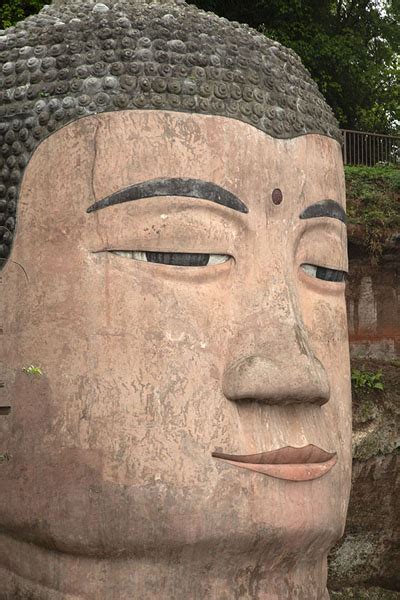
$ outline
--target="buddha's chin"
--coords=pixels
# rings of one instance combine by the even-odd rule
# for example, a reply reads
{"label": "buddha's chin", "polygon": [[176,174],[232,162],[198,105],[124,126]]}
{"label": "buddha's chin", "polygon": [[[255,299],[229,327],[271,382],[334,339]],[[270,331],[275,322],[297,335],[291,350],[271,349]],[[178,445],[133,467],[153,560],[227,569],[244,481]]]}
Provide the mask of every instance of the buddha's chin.
{"label": "buddha's chin", "polygon": [[[27,542],[46,551],[56,551],[67,555],[99,559],[152,559],[169,560],[191,551],[195,556],[223,554],[227,559],[244,555],[265,561],[268,555],[276,561],[278,547],[280,561],[291,560],[298,552],[312,560],[323,556],[342,534],[343,522],[338,511],[329,512],[326,508],[316,512],[315,507],[303,505],[299,514],[288,501],[278,518],[272,519],[267,499],[254,498],[249,500],[244,511],[242,501],[236,505],[232,492],[230,505],[225,495],[220,503],[200,494],[202,489],[190,497],[190,491],[168,489],[164,495],[157,489],[148,485],[128,487],[114,485],[106,488],[58,490],[64,495],[61,501],[55,497],[53,504],[59,503],[49,511],[30,510],[27,504],[23,510],[2,517],[1,529],[6,535],[23,544]],[[36,502],[40,499],[31,497]]]}
{"label": "buddha's chin", "polygon": [[[294,529],[278,529],[267,523],[263,527],[251,525],[245,532],[245,522],[241,531],[232,531],[223,526],[217,531],[209,531],[195,538],[189,523],[182,523],[182,527],[169,537],[155,534],[146,529],[137,533],[126,531],[126,537],[114,535],[112,531],[93,532],[90,537],[83,539],[78,533],[74,535],[59,528],[55,535],[43,530],[28,531],[17,528],[2,527],[4,538],[11,538],[15,546],[29,544],[30,552],[35,552],[35,548],[67,556],[108,560],[117,559],[135,559],[166,560],[190,553],[195,558],[210,555],[216,555],[221,552],[231,560],[240,555],[245,555],[249,558],[266,560],[269,556],[277,564],[293,560],[294,553],[307,550],[307,558],[314,560],[326,554],[335,541],[340,537],[343,528],[339,527],[336,533],[332,530],[324,530],[314,526],[306,531]],[[99,539],[107,534],[107,539]],[[277,558],[277,548],[279,548],[279,558]]]}
{"label": "buddha's chin", "polygon": [[316,554],[305,548],[301,557],[285,543],[290,541],[278,536],[271,538],[271,532],[265,531],[257,536],[251,534],[225,539],[209,539],[182,546],[168,542],[157,550],[150,548],[142,555],[98,557],[79,556],[57,552],[54,548],[42,548],[0,535],[0,574],[4,598],[31,598],[35,600],[107,600],[111,598],[139,598],[157,600],[168,598],[191,598],[195,589],[199,598],[235,598],[239,587],[247,592],[246,596],[259,600],[279,600],[290,597],[295,588],[297,600],[325,600],[326,580],[326,554],[320,543],[325,538],[318,536],[319,550]]}

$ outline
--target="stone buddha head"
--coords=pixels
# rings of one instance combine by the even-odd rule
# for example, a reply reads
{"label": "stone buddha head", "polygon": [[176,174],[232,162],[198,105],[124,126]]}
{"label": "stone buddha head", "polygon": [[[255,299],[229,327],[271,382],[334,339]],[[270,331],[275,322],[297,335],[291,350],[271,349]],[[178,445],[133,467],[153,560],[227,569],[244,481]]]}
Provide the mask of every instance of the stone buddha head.
{"label": "stone buddha head", "polygon": [[343,531],[350,484],[351,446],[350,392],[344,281],[347,268],[344,183],[339,132],[332,114],[296,54],[247,27],[204,12],[181,1],[107,0],[103,3],[58,1],[0,35],[3,86],[0,103],[0,251],[2,262],[0,289],[1,406],[8,407],[0,417],[1,492],[0,598],[71,599],[236,598],[319,600],[326,597],[326,555]]}

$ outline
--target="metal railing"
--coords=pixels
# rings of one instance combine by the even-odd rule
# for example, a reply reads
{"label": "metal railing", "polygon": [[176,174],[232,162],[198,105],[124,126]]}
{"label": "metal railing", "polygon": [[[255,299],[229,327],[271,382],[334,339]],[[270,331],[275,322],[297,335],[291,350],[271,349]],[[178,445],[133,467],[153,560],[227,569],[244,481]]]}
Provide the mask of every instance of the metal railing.
{"label": "metal railing", "polygon": [[395,136],[350,130],[342,129],[343,137],[344,141],[343,146],[343,159],[345,165],[358,165],[373,166],[377,164],[391,164],[400,165],[400,136]]}

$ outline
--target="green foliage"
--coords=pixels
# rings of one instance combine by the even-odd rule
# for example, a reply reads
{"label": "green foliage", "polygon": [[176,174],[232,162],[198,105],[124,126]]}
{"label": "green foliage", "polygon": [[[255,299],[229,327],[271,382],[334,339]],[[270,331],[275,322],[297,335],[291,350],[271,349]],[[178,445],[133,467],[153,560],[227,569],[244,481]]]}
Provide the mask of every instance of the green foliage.
{"label": "green foliage", "polygon": [[4,0],[2,4],[0,12],[0,28],[7,28],[28,16],[36,13],[47,3],[42,0]]}
{"label": "green foliage", "polygon": [[41,376],[43,373],[41,367],[31,365],[27,367],[25,367],[22,369],[26,374],[36,376]]}
{"label": "green foliage", "polygon": [[373,390],[377,390],[384,391],[384,385],[382,379],[382,371],[373,372],[356,369],[352,369],[351,375],[351,379],[353,387],[357,390],[362,390],[366,391]]}
{"label": "green foliage", "polygon": [[353,381],[353,458],[363,461],[375,456],[387,455],[396,451],[400,446],[400,395],[398,366],[393,365],[391,361],[362,358],[357,359],[353,357],[351,361],[353,371],[358,370],[371,373],[382,373],[381,382],[384,382],[384,391],[372,388],[356,388]]}
{"label": "green foliage", "polygon": [[347,205],[348,221],[350,226],[360,226],[365,243],[373,257],[379,257],[383,250],[383,245],[390,235],[400,231],[400,168],[388,166],[367,167],[349,166],[345,170],[348,207]]}
{"label": "green foliage", "polygon": [[6,462],[10,460],[10,455],[6,452],[4,453],[0,453],[0,463]]}
{"label": "green foliage", "polygon": [[345,166],[346,180],[347,184],[355,185],[357,181],[361,183],[380,184],[388,191],[400,194],[400,169],[393,166],[382,166],[378,165],[373,167],[359,166]]}

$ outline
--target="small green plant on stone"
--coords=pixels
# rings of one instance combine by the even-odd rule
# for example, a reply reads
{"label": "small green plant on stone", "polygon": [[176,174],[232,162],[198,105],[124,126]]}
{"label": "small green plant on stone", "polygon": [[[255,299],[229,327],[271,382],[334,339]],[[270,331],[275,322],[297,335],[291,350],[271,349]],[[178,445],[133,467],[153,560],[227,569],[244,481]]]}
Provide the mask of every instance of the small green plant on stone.
{"label": "small green plant on stone", "polygon": [[23,367],[23,369],[22,369],[26,374],[36,376],[41,376],[43,373],[42,368],[38,366],[31,365],[27,367]]}
{"label": "small green plant on stone", "polygon": [[9,461],[10,459],[10,455],[6,452],[4,453],[0,453],[0,463]]}
{"label": "small green plant on stone", "polygon": [[363,390],[367,391],[372,390],[377,390],[384,391],[384,384],[382,380],[382,371],[373,372],[365,371],[357,369],[352,369],[351,378],[352,383],[353,387],[357,390]]}

